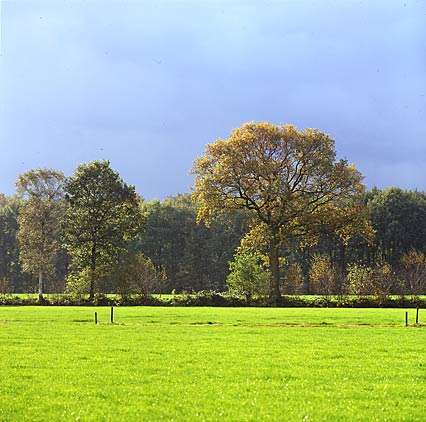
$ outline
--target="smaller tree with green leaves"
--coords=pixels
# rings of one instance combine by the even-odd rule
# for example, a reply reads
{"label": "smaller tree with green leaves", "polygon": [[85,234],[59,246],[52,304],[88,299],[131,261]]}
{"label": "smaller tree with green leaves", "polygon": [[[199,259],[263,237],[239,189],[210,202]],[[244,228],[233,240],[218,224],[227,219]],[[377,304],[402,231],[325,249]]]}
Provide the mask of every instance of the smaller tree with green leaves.
{"label": "smaller tree with green leaves", "polygon": [[63,189],[65,178],[64,173],[50,169],[35,169],[20,175],[16,183],[18,194],[26,200],[20,210],[18,219],[19,229],[17,234],[20,250],[20,259],[23,270],[38,277],[38,288],[39,300],[43,301],[44,276],[54,271],[54,262],[61,248],[60,241],[60,226],[64,210],[63,197]]}
{"label": "smaller tree with green leaves", "polygon": [[129,243],[139,235],[144,221],[139,205],[139,198],[135,191],[134,186],[127,185],[121,178],[118,173],[111,168],[109,161],[91,161],[93,162],[79,164],[72,177],[68,179],[65,187],[67,207],[64,235],[65,245],[73,260],[73,264],[77,272],[89,267],[89,298],[94,299],[95,288],[99,288],[98,268],[112,268],[117,265],[119,258],[129,247]]}
{"label": "smaller tree with green leaves", "polygon": [[266,295],[269,289],[270,273],[265,267],[261,256],[254,253],[238,253],[234,255],[234,261],[230,262],[229,265],[230,273],[227,278],[227,285],[230,293],[239,296],[243,296],[247,301],[256,296],[262,296]]}

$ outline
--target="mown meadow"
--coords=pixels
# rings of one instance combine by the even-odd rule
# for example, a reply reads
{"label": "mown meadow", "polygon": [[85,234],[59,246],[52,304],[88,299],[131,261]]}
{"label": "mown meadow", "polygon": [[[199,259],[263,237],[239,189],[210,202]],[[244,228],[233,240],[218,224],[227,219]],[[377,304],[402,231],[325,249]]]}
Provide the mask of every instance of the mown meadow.
{"label": "mown meadow", "polygon": [[[106,307],[9,307],[0,307],[0,421],[44,421],[48,420],[121,421],[142,420],[151,421],[217,421],[426,421],[426,326],[414,326],[415,310],[410,310],[410,326],[405,328],[405,309],[223,308],[133,307],[114,307],[114,324],[110,323],[110,309]],[[420,322],[426,322],[426,310],[420,310]],[[98,313],[98,324],[94,325],[94,312]]]}

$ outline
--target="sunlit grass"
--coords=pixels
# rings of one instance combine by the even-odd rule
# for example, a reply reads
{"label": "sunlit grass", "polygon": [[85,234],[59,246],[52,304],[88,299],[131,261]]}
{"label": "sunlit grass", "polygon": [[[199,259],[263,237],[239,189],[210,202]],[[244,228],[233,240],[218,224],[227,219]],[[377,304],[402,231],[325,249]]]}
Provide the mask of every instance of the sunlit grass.
{"label": "sunlit grass", "polygon": [[[405,309],[299,309],[127,307],[114,309],[115,325],[109,324],[110,308],[78,307],[0,307],[0,420],[33,421],[60,420],[109,420],[120,421],[143,420],[185,420],[320,421],[422,421],[426,420],[426,327],[405,326]],[[420,310],[420,322],[426,322],[426,311]],[[410,324],[414,323],[415,311],[410,310]],[[98,312],[99,324],[94,324],[94,311]]]}

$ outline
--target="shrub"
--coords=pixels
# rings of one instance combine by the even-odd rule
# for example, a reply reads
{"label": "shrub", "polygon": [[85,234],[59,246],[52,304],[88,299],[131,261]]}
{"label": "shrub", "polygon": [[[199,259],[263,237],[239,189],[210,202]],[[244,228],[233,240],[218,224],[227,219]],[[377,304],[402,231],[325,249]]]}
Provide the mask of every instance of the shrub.
{"label": "shrub", "polygon": [[404,293],[410,294],[416,297],[426,292],[426,254],[413,250],[401,257],[401,268],[400,275],[403,285],[403,289]]}
{"label": "shrub", "polygon": [[259,254],[251,253],[238,253],[234,255],[234,261],[230,262],[229,265],[230,273],[227,278],[227,283],[228,289],[231,295],[242,296],[248,301],[255,296],[265,296],[268,289],[268,285],[270,280],[270,274],[263,264],[262,259]]}
{"label": "shrub", "polygon": [[348,266],[348,270],[349,292],[361,298],[365,298],[369,296],[376,296],[380,303],[384,303],[395,288],[397,284],[397,278],[395,273],[391,266],[388,263],[374,267],[369,267],[364,265],[352,264]]}
{"label": "shrub", "polygon": [[378,299],[380,303],[385,303],[389,296],[396,288],[398,281],[395,272],[392,268],[390,264],[386,263],[385,264],[379,265],[374,268],[373,277],[373,293]]}
{"label": "shrub", "polygon": [[357,296],[360,298],[370,296],[368,295],[373,295],[373,269],[365,265],[355,264],[349,264],[348,267],[348,272],[347,277],[349,284],[349,293]]}
{"label": "shrub", "polygon": [[312,258],[310,267],[309,274],[310,281],[314,288],[316,293],[321,294],[327,297],[334,293],[338,292],[339,288],[339,283],[341,275],[337,269],[332,265],[330,257],[316,254]]}
{"label": "shrub", "polygon": [[167,278],[164,269],[156,269],[153,264],[150,258],[146,257],[141,253],[135,253],[127,256],[122,262],[114,273],[113,276],[115,284],[115,290],[124,298],[130,295],[135,294],[141,297],[149,295],[155,292],[160,292],[165,283]]}
{"label": "shrub", "polygon": [[80,297],[84,295],[89,293],[90,282],[89,269],[85,269],[78,272],[69,274],[67,277],[65,293],[74,295],[75,296]]}
{"label": "shrub", "polygon": [[301,266],[297,263],[292,263],[284,266],[282,270],[284,281],[284,291],[288,294],[301,294],[304,288],[304,278]]}

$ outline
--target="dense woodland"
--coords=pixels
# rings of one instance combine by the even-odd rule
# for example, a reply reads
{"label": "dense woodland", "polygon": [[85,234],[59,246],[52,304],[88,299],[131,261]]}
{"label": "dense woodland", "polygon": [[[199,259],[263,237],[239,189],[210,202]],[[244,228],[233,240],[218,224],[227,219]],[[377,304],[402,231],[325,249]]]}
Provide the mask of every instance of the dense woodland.
{"label": "dense woodland", "polygon": [[207,145],[206,154],[195,162],[193,171],[196,175],[194,192],[158,200],[146,201],[111,168],[108,160],[80,164],[71,177],[66,178],[62,172],[49,169],[34,169],[18,176],[16,195],[11,197],[0,194],[0,294],[38,292],[41,300],[44,293],[89,294],[90,299],[100,293],[116,293],[122,296],[177,292],[228,291],[233,295],[246,298],[301,294],[379,296],[393,294],[418,296],[426,293],[426,193],[395,188],[365,190],[361,175],[343,160],[335,162],[334,143],[326,135],[314,130],[299,132],[293,127],[250,123],[234,131],[228,140]]}
{"label": "dense woodland", "polygon": [[[248,230],[248,218],[244,212],[225,215],[215,219],[209,228],[202,223],[197,223],[197,206],[188,194],[182,194],[162,200],[145,201],[139,197],[139,207],[145,219],[144,224],[137,236],[128,246],[135,252],[140,252],[152,260],[155,267],[164,269],[167,277],[164,283],[154,287],[154,291],[171,292],[210,290],[224,291],[227,287],[226,280],[229,273],[229,264],[244,235]],[[303,247],[295,243],[284,255],[288,257],[283,264],[282,278],[283,292],[287,294],[302,293],[339,293],[338,282],[333,286],[312,283],[309,271],[317,256],[327,257],[328,265],[346,275],[351,265],[366,266],[373,269],[389,264],[391,271],[402,275],[405,271],[403,258],[415,250],[424,270],[423,274],[426,278],[426,265],[422,254],[426,254],[426,193],[393,188],[381,190],[375,188],[365,194],[365,202],[370,212],[372,225],[376,232],[374,241],[371,245],[360,239],[352,239],[347,246],[338,238],[333,236],[324,236],[316,246]],[[20,212],[26,204],[19,196],[8,197],[0,195],[0,278],[3,282],[3,288],[11,292],[36,292],[38,285],[36,277],[23,269],[20,257],[20,247],[17,239]],[[65,249],[61,247],[56,256],[53,270],[45,277],[45,292],[65,292],[67,278],[72,273],[71,260]],[[402,285],[391,279],[390,293],[401,293]],[[426,287],[418,279],[420,292],[425,293]],[[407,293],[416,288],[415,284],[406,286]],[[294,263],[299,270],[294,277]]]}

